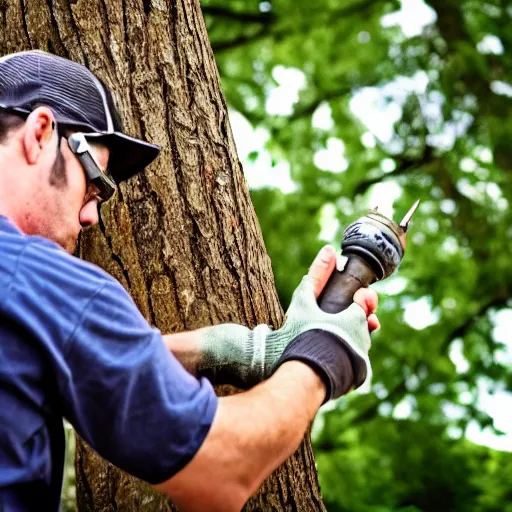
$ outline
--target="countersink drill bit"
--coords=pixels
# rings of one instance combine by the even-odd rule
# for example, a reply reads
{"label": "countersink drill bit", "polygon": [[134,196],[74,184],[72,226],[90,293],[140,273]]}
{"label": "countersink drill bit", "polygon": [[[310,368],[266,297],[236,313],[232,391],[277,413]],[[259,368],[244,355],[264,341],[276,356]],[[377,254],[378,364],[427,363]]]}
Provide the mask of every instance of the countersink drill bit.
{"label": "countersink drill bit", "polygon": [[417,200],[401,221],[399,225],[403,230],[405,232],[407,231],[408,225],[413,215],[418,207],[420,203],[420,200]]}

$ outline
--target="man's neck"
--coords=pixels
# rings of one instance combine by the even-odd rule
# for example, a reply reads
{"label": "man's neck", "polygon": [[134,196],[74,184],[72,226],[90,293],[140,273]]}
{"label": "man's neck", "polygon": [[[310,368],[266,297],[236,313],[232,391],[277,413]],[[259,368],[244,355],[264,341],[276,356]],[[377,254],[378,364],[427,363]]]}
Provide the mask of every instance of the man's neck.
{"label": "man's neck", "polygon": [[25,162],[21,162],[15,153],[14,149],[0,145],[0,215],[5,217],[20,230],[23,231],[23,219],[20,215],[20,205],[27,203],[27,199],[33,196],[30,192],[30,181],[27,175]]}

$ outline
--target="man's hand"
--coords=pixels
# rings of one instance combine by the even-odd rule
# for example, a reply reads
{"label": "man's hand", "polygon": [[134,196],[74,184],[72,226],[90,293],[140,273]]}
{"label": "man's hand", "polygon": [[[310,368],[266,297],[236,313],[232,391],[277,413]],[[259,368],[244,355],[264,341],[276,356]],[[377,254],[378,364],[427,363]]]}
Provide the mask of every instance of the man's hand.
{"label": "man's hand", "polygon": [[[358,381],[355,387],[359,386],[364,379],[361,375],[366,376],[369,365],[367,354],[369,347],[369,331],[379,327],[379,322],[374,313],[378,300],[375,292],[368,290],[359,290],[354,297],[358,305],[354,305],[344,312],[334,315],[323,312],[318,306],[316,299],[321,292],[335,267],[336,253],[332,247],[326,245],[315,259],[308,273],[295,292],[283,326],[273,332],[267,324],[258,325],[253,329],[233,324],[223,324],[200,330],[199,348],[202,355],[198,367],[198,373],[206,376],[216,383],[229,383],[244,388],[248,388],[269,377],[275,370],[285,350],[292,341],[306,331],[321,330],[329,332],[345,341],[357,358],[363,358],[365,362],[358,365]],[[368,324],[366,328],[361,326],[361,317],[366,325],[366,317]]]}
{"label": "man's hand", "polygon": [[[323,290],[336,265],[336,252],[334,247],[327,245],[318,254],[310,268],[308,274],[313,279],[314,294],[317,299]],[[355,294],[353,299],[355,303],[362,307],[366,315],[368,323],[369,331],[372,332],[380,328],[380,323],[375,313],[378,303],[378,296],[374,290],[367,288],[360,288]]]}

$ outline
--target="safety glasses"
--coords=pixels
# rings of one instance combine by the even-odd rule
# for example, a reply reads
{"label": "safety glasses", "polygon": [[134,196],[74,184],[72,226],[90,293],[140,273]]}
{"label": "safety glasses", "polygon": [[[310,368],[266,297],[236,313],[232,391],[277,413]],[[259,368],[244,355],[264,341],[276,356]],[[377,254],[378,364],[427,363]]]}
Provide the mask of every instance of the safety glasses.
{"label": "safety glasses", "polygon": [[101,202],[105,202],[112,197],[116,190],[116,184],[107,171],[102,170],[91,152],[91,148],[83,133],[78,132],[66,137],[71,150],[76,156],[80,162],[85,172],[93,191],[90,198],[94,197],[98,198]]}

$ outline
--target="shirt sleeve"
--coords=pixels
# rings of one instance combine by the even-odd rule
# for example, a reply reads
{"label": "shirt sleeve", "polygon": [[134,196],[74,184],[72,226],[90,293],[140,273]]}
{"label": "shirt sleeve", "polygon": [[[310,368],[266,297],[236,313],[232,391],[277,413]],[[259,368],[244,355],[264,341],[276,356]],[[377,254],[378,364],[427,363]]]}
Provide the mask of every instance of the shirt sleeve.
{"label": "shirt sleeve", "polygon": [[[189,374],[165,346],[160,332],[149,325],[122,286],[109,276],[98,269],[66,254],[53,255],[51,270],[45,270],[43,264],[37,277],[32,279],[32,293],[39,296],[39,304],[34,305],[31,317],[45,341],[56,372],[57,388],[61,399],[63,415],[72,423],[79,435],[103,457],[127,472],[152,484],[160,483],[170,478],[192,459],[208,434],[217,408],[217,397],[207,379],[198,380]],[[25,297],[26,307],[35,302]],[[50,287],[48,280],[51,276],[53,281]]]}

